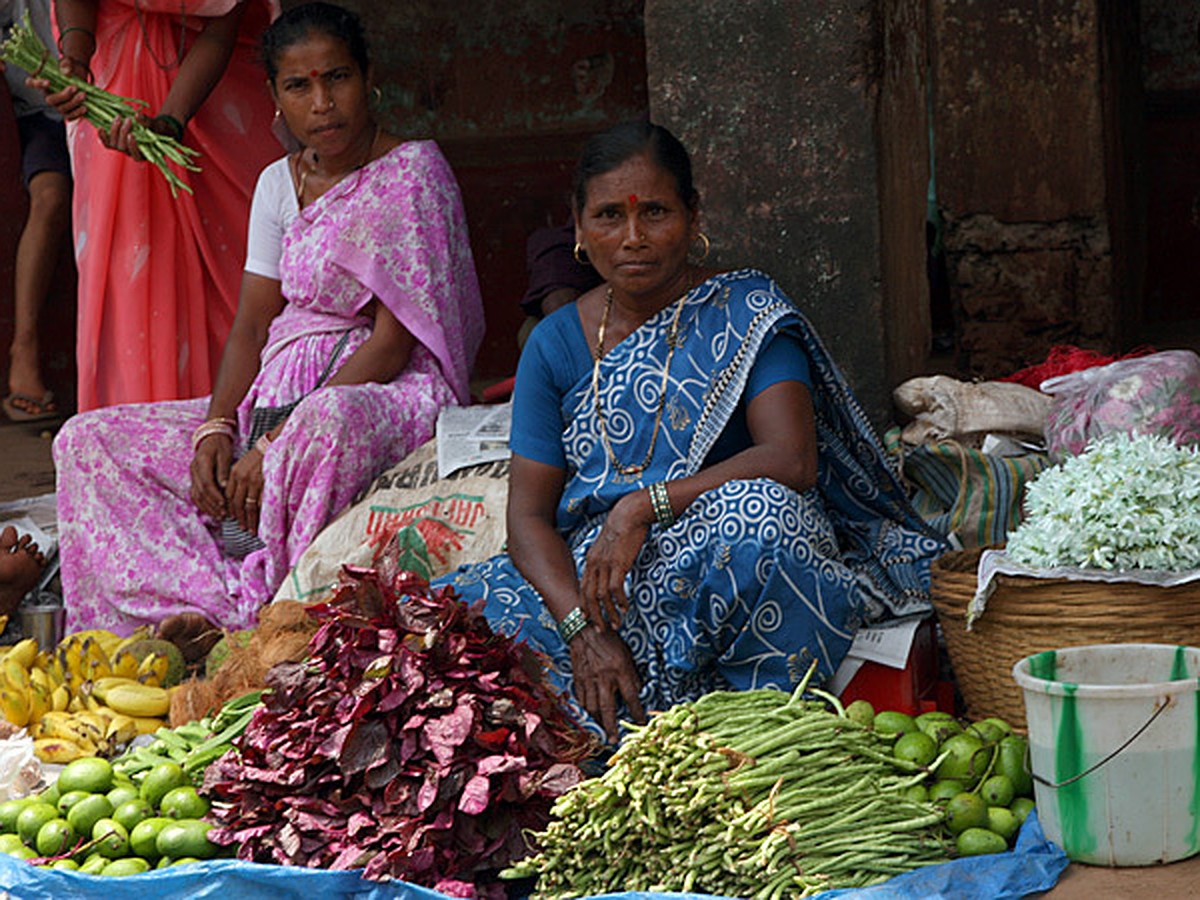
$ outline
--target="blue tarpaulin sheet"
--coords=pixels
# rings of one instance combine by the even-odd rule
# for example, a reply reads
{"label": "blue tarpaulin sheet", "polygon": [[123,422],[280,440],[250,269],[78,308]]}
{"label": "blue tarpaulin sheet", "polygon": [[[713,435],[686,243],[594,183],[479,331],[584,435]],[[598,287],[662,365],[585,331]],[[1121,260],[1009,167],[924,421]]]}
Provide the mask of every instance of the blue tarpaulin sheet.
{"label": "blue tarpaulin sheet", "polygon": [[[343,900],[449,900],[444,894],[406,883],[376,883],[362,879],[356,872],[333,872],[223,860],[203,862],[115,879],[67,871],[42,869],[0,853],[0,884],[13,899],[24,900],[110,900],[114,892],[123,900]],[[964,858],[902,874],[872,888],[828,891],[818,895],[817,900],[930,900],[937,897],[946,900],[1008,900],[1051,889],[1069,862],[1062,850],[1046,839],[1034,814],[1029,815],[1013,850],[1002,854]],[[677,900],[712,900],[705,895],[631,892],[605,895],[612,900],[666,898]]]}

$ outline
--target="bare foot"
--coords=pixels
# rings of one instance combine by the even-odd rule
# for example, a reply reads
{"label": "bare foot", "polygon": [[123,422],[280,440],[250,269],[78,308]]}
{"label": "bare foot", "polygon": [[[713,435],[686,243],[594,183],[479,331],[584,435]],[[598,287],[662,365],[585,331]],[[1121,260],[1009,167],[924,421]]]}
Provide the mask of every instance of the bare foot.
{"label": "bare foot", "polygon": [[186,662],[190,664],[203,659],[222,636],[222,631],[199,613],[180,613],[168,617],[159,624],[157,636],[176,645],[182,653]]}
{"label": "bare foot", "polygon": [[0,615],[11,616],[25,595],[37,584],[46,564],[44,555],[28,534],[18,536],[15,528],[9,524],[0,531]]}

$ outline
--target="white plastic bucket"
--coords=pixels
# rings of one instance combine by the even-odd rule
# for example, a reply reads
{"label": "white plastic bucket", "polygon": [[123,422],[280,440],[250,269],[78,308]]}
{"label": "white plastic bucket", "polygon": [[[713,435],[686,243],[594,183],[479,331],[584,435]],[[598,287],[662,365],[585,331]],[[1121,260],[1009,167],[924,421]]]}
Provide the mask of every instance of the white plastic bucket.
{"label": "white plastic bucket", "polygon": [[1015,663],[1012,676],[1023,689],[1038,817],[1046,835],[1074,861],[1111,866],[1138,866],[1175,861],[1200,851],[1200,648],[1152,644],[1107,644],[1066,648],[1032,655]]}

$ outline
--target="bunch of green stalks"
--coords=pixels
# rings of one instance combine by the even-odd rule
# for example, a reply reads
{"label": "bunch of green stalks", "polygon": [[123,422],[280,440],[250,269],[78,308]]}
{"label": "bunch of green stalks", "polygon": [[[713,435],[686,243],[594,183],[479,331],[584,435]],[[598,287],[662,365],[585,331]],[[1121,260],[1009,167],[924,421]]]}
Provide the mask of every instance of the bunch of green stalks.
{"label": "bunch of green stalks", "polygon": [[80,78],[63,73],[59,61],[45,46],[31,27],[27,13],[23,22],[13,28],[10,38],[0,48],[0,59],[48,82],[52,92],[57,93],[69,86],[78,88],[85,95],[86,119],[103,133],[108,133],[116,119],[128,117],[133,120],[132,134],[143,157],[157,167],[167,181],[174,198],[180,189],[192,194],[192,187],[172,168],[172,164],[191,171],[201,171],[193,160],[201,154],[171,137],[152,130],[143,119],[148,105],[143,101],[126,98],[97,87]]}
{"label": "bunch of green stalks", "polygon": [[810,896],[828,889],[866,887],[915,868],[945,862],[953,852],[942,827],[944,811],[929,803],[906,798],[907,789],[925,779],[928,770],[895,758],[880,737],[846,716],[837,699],[816,690],[817,699],[803,699],[804,683],[792,694],[771,690],[713,693],[663,712],[625,738],[604,775],[584,781],[555,801],[553,821],[532,839],[539,851],[501,873],[504,878],[536,877],[534,898],[568,898],[622,891],[691,892],[759,900]]}

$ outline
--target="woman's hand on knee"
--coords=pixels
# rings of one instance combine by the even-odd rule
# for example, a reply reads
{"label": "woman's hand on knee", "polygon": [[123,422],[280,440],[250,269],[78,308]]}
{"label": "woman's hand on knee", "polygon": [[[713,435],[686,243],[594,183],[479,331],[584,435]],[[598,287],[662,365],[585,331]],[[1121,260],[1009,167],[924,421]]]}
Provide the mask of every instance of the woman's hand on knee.
{"label": "woman's hand on knee", "polygon": [[581,705],[601,725],[611,741],[616,741],[618,734],[618,710],[621,700],[625,703],[634,721],[641,723],[645,721],[645,714],[639,699],[641,683],[632,655],[624,641],[615,631],[588,626],[570,645],[575,694]]}
{"label": "woman's hand on knee", "polygon": [[226,486],[228,482],[232,455],[232,441],[218,433],[203,439],[196,448],[190,468],[191,480],[191,498],[201,512],[213,519],[223,519],[229,514],[226,497]]}
{"label": "woman's hand on knee", "polygon": [[584,610],[590,621],[602,627],[619,628],[623,613],[628,610],[628,598],[625,591],[624,582],[644,544],[648,529],[648,522],[643,521],[635,506],[622,500],[612,510],[587,554],[581,584],[581,593]]}
{"label": "woman's hand on knee", "polygon": [[251,533],[257,533],[261,501],[264,482],[262,470],[263,457],[260,452],[252,450],[244,455],[231,469],[227,494],[230,513],[244,530]]}

